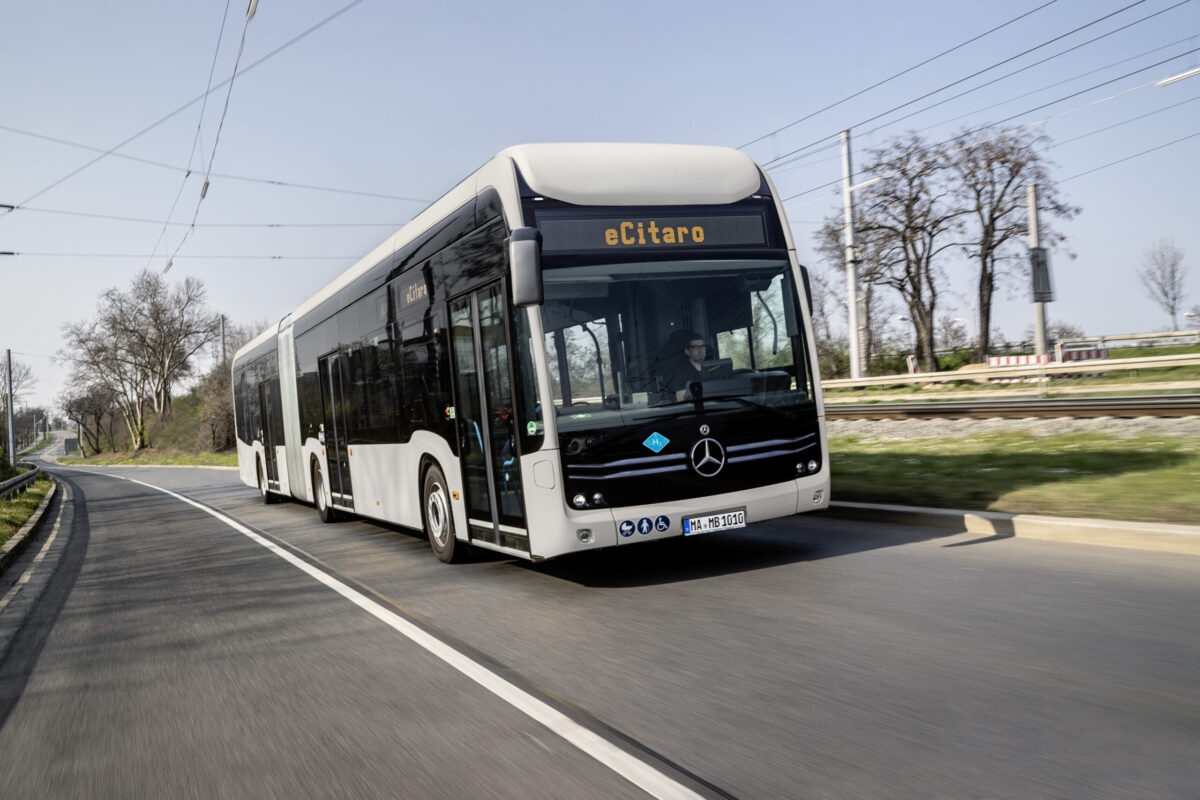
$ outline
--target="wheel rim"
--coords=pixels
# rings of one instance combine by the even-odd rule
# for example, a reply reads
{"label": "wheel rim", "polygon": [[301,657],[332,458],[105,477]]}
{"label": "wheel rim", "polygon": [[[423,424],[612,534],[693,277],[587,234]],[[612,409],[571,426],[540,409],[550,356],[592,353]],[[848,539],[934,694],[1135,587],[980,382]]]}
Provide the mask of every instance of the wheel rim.
{"label": "wheel rim", "polygon": [[323,484],[323,478],[321,473],[318,469],[315,474],[315,492],[318,509],[323,513],[326,508],[326,501]]}
{"label": "wheel rim", "polygon": [[449,515],[443,487],[437,483],[433,483],[427,502],[426,512],[429,535],[439,549],[445,547],[448,542],[449,530]]}
{"label": "wheel rim", "polygon": [[260,493],[265,498],[268,490],[264,478],[261,462],[257,468]]}

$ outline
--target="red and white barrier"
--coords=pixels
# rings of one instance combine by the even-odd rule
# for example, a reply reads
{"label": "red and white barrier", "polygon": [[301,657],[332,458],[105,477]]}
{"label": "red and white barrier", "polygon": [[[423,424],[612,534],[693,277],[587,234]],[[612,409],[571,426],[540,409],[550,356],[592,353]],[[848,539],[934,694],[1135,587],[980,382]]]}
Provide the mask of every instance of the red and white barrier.
{"label": "red and white barrier", "polygon": [[[1036,355],[989,356],[988,366],[992,367],[1015,366],[1027,366],[1053,363],[1052,355],[1048,354]],[[1001,378],[990,378],[989,383],[1007,384],[1012,383],[1030,383],[1045,382],[1049,381],[1049,376],[1029,376],[1025,377]]]}
{"label": "red and white barrier", "polygon": [[[1034,355],[990,356],[988,362],[989,367],[1018,366],[1027,366],[1056,363],[1055,354]],[[1062,363],[1108,358],[1109,354],[1107,348],[1095,348],[1072,350],[1062,350],[1056,347],[1056,354]],[[999,378],[990,378],[988,383],[1026,383],[1049,382],[1050,376],[1031,376],[1029,377]],[[1079,373],[1063,374],[1055,376],[1061,378],[1101,377],[1107,376],[1108,372],[1095,372],[1091,373]]]}

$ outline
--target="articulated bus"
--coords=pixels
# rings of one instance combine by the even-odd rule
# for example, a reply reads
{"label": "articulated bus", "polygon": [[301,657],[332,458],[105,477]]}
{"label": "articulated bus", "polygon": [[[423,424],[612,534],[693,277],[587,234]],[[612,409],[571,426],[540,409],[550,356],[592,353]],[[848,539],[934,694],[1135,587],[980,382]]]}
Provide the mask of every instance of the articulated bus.
{"label": "articulated bus", "polygon": [[636,144],[530,144],[504,150],[340,276],[239,350],[232,365],[240,477],[269,503],[286,496],[314,504],[324,522],[350,514],[424,530],[438,559],[456,562],[474,546],[534,561],[591,549],[740,528],[764,520],[828,507],[830,485],[824,415],[806,284],[774,185],[756,163],[738,151],[719,147]]}

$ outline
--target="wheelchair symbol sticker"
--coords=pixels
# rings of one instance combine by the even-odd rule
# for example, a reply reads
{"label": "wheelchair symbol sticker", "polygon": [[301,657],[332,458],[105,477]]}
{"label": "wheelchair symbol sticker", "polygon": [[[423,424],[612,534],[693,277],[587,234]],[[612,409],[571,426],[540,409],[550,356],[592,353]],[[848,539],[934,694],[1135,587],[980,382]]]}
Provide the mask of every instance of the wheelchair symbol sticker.
{"label": "wheelchair symbol sticker", "polygon": [[659,515],[655,520],[654,525],[655,529],[660,532],[664,532],[668,530],[670,526],[670,520],[668,516],[664,515]]}

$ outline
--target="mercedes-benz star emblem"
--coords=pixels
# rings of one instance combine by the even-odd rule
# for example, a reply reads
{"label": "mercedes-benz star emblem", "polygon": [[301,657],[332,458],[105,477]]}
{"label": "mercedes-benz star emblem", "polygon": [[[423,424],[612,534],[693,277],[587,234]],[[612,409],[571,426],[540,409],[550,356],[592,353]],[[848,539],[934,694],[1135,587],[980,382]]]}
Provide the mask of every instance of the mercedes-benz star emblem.
{"label": "mercedes-benz star emblem", "polygon": [[703,477],[710,478],[715,476],[723,469],[726,459],[725,449],[719,442],[712,438],[703,438],[694,444],[690,452],[690,462],[695,472]]}

